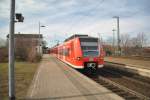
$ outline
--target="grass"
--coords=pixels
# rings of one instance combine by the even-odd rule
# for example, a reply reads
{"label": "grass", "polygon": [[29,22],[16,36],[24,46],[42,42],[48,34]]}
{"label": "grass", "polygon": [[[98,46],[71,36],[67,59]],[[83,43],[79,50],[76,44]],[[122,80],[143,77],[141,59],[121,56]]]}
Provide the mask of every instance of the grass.
{"label": "grass", "polygon": [[107,61],[119,63],[130,65],[134,65],[140,68],[150,69],[149,68],[150,60],[138,59],[130,58],[116,57],[105,57],[105,61]]}
{"label": "grass", "polygon": [[[20,62],[16,62],[15,65],[15,77],[16,91],[16,95],[17,99],[19,98],[23,98],[25,97],[29,87],[33,78],[35,72],[38,66],[38,63],[21,62]],[[0,94],[1,98],[0,99],[4,100],[8,100],[8,63],[0,63]]]}
{"label": "grass", "polygon": [[[110,56],[111,57],[119,58],[130,59],[141,60],[146,61],[150,61],[150,57],[138,56]],[[108,57],[109,57],[109,56],[108,56]]]}

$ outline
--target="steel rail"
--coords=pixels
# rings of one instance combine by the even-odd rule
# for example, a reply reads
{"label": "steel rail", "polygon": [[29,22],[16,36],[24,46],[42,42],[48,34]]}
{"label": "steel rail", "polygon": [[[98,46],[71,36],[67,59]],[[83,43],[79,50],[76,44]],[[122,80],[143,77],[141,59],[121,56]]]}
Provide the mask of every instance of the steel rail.
{"label": "steel rail", "polygon": [[142,85],[146,85],[146,86],[150,87],[150,84],[137,80],[133,78],[129,77],[126,76],[121,74],[121,73],[113,71],[114,70],[109,71],[111,70],[103,70],[111,74],[119,75],[123,76],[121,77],[124,78],[130,81],[138,83]]}
{"label": "steel rail", "polygon": [[[98,76],[98,83],[102,84],[100,83],[103,81],[108,84],[113,86],[113,87],[121,89],[119,90],[123,90],[123,91],[131,94],[132,96],[131,97],[133,97],[133,96],[138,98],[141,100],[150,100],[150,98],[144,95],[134,91],[130,89],[128,89],[128,88],[118,84],[118,83],[112,81],[108,79],[101,76]],[[124,97],[126,97],[125,95]],[[107,86],[106,85],[106,87],[107,87]]]}

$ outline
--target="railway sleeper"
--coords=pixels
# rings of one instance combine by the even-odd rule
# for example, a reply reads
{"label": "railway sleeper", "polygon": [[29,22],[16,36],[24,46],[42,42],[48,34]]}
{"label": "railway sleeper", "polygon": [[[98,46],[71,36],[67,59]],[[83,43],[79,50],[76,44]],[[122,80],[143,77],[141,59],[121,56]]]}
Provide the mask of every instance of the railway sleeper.
{"label": "railway sleeper", "polygon": [[106,83],[103,84],[99,83],[102,85],[106,87],[109,87],[111,85],[109,84],[104,84]]}
{"label": "railway sleeper", "polygon": [[112,89],[113,92],[120,92],[122,90],[115,88],[117,89]]}
{"label": "railway sleeper", "polygon": [[115,87],[109,86],[108,88],[112,90],[117,88]]}
{"label": "railway sleeper", "polygon": [[122,91],[123,92],[119,92],[118,94],[123,96],[124,98],[127,94],[131,95],[133,95],[126,92]]}
{"label": "railway sleeper", "polygon": [[127,100],[138,100],[140,98],[133,96],[125,96],[124,98]]}

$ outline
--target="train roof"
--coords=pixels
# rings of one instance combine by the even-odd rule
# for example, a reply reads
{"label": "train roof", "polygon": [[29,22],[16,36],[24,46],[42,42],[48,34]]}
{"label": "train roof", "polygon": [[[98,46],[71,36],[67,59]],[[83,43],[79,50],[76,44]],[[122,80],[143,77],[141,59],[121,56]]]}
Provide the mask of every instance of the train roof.
{"label": "train roof", "polygon": [[[91,41],[92,42],[92,41],[95,41],[95,39],[99,39],[95,37],[92,37],[87,35],[75,34],[64,40],[64,42],[66,42],[74,38],[79,37],[82,41]],[[61,46],[62,44],[56,44],[56,45],[54,45],[53,47],[51,47],[51,49],[57,47],[57,46]],[[87,39],[84,38],[87,38]],[[87,39],[89,39],[87,40]]]}
{"label": "train roof", "polygon": [[87,35],[75,34],[64,40],[64,42],[65,42],[72,39],[77,37],[82,38],[94,38],[96,37],[91,37]]}

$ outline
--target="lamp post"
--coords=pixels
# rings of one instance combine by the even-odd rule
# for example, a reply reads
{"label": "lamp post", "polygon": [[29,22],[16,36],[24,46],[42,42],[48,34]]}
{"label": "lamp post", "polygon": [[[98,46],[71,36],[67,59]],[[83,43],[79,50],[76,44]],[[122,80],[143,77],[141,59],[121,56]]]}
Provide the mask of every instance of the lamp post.
{"label": "lamp post", "polygon": [[9,91],[8,96],[9,94],[9,100],[15,100],[15,67],[14,69],[15,63],[15,59],[14,55],[15,57],[14,48],[15,48],[14,45],[14,40],[15,26],[15,22],[23,22],[24,20],[24,18],[21,13],[16,13],[15,15],[15,0],[11,0],[10,3],[10,28],[9,30],[10,32],[8,36],[9,36],[9,58],[8,71],[9,69],[8,74],[8,85]]}
{"label": "lamp post", "polygon": [[[103,45],[102,42],[101,34],[99,33],[97,33],[99,39],[98,40],[98,49],[101,50],[101,46]],[[100,55],[100,54],[99,53],[99,55]]]}
{"label": "lamp post", "polygon": [[40,35],[41,36],[40,32],[41,28],[40,30],[41,27],[47,27],[43,25],[42,26],[39,20],[39,22],[39,52],[42,56],[42,47],[41,49],[42,43],[40,42],[42,42],[40,38],[41,38]]}
{"label": "lamp post", "polygon": [[40,21],[39,23],[39,35],[40,33],[40,29],[41,27],[45,27],[47,26],[41,25]]}
{"label": "lamp post", "polygon": [[115,31],[117,30],[113,29],[112,32],[113,30],[113,45],[112,43],[114,53],[115,55]]}
{"label": "lamp post", "polygon": [[117,20],[117,46],[118,54],[120,57],[121,53],[120,40],[120,30],[119,26],[120,28],[119,23],[119,16],[115,16],[112,18],[116,18]]}
{"label": "lamp post", "polygon": [[9,76],[8,74],[9,80],[9,100],[15,100],[15,79],[14,76],[15,78],[14,71],[14,28],[15,24],[14,26],[15,22],[15,0],[11,0],[10,11],[10,26],[9,41]]}

